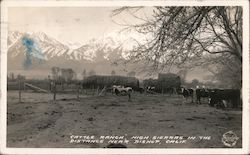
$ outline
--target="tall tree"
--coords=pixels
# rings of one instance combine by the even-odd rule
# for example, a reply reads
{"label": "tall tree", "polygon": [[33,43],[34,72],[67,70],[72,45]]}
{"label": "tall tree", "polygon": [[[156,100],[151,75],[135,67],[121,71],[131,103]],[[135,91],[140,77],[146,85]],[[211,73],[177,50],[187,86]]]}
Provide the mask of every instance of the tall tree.
{"label": "tall tree", "polygon": [[84,69],[82,73],[82,79],[85,79],[87,74],[86,71],[86,69]]}
{"label": "tall tree", "polygon": [[61,71],[61,76],[63,81],[68,82],[72,80],[74,78],[75,74],[74,70],[70,68],[66,69],[62,68]]}
{"label": "tall tree", "polygon": [[59,79],[60,69],[59,67],[52,67],[51,69],[52,73],[52,77],[54,80],[58,80]]}
{"label": "tall tree", "polygon": [[[149,65],[150,63],[153,70],[157,70],[168,67],[176,66],[183,67],[189,61],[193,61],[208,56],[215,57],[223,61],[230,61],[234,64],[240,64],[235,66],[237,71],[241,71],[242,67],[242,7],[238,6],[211,6],[179,7],[165,7],[152,7],[152,14],[150,17],[144,18],[137,16],[138,9],[143,9],[143,7],[125,7],[114,10],[112,15],[119,15],[119,13],[126,11],[132,12],[134,16],[143,22],[137,24],[128,26],[127,29],[135,31],[140,34],[144,34],[148,38],[142,42],[136,41],[137,45],[132,49],[130,56],[130,60],[134,60],[138,61],[143,60],[147,60]],[[224,65],[222,62],[220,65]]]}
{"label": "tall tree", "polygon": [[191,85],[193,88],[197,88],[195,87],[199,86],[200,83],[198,79],[193,79],[191,83]]}
{"label": "tall tree", "polygon": [[15,77],[14,73],[10,73],[11,80],[14,80],[15,78]]}

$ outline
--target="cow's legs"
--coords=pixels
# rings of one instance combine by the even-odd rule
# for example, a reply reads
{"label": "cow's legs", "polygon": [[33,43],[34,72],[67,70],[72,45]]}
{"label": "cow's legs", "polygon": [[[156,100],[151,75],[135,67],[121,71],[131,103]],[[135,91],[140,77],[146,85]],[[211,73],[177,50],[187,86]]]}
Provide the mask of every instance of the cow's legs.
{"label": "cow's legs", "polygon": [[128,91],[128,101],[131,102],[131,93],[132,92]]}
{"label": "cow's legs", "polygon": [[115,94],[118,96],[120,92],[118,91],[120,90],[115,89]]}

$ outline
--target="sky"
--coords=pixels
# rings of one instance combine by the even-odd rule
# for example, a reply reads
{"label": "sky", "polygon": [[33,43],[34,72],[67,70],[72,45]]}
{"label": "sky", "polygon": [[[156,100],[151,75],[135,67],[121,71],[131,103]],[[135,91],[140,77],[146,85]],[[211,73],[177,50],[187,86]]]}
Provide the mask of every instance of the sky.
{"label": "sky", "polygon": [[115,17],[111,17],[112,10],[117,9],[113,7],[13,7],[8,10],[9,31],[32,32],[43,32],[63,43],[84,43],[89,40],[93,38],[97,38],[112,33],[122,30],[124,27],[115,22],[124,23],[124,21],[132,23],[137,22],[130,19],[128,14],[122,14]]}

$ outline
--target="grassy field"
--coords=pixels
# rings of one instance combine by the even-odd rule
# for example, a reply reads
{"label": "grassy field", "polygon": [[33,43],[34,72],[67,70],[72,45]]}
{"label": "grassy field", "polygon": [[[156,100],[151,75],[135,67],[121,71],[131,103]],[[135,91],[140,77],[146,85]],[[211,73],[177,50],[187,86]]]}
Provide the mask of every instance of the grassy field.
{"label": "grassy field", "polygon": [[[72,135],[93,135],[96,137],[108,135],[112,135],[125,136],[130,142],[123,144],[130,148],[221,148],[226,147],[221,140],[223,134],[231,130],[236,133],[239,139],[234,147],[241,147],[242,143],[242,111],[230,109],[224,110],[208,106],[207,101],[203,101],[203,104],[199,105],[183,100],[181,96],[153,95],[149,95],[133,93],[131,102],[127,96],[116,96],[109,93],[101,97],[81,95],[80,99],[76,99],[76,94],[57,94],[57,101],[52,101],[53,94],[27,92],[22,94],[22,103],[18,103],[18,91],[8,91],[7,116],[7,147],[47,147],[51,148],[55,147],[92,148],[104,148],[110,143],[106,140],[102,143],[70,143]],[[150,138],[154,136],[183,136],[184,140],[191,136],[197,137],[192,140],[188,140],[184,143],[166,143],[164,140],[159,143],[148,144],[136,143],[130,138],[133,136],[149,136]],[[199,136],[211,136],[209,140],[200,139]]]}

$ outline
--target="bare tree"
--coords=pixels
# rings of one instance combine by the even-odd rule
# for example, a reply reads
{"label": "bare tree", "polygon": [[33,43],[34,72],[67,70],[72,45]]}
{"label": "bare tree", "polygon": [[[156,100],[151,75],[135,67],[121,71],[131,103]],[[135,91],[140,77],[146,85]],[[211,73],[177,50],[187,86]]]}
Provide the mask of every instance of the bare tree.
{"label": "bare tree", "polygon": [[206,59],[205,60],[202,65],[208,69],[213,75],[213,79],[219,82],[224,87],[240,88],[242,83],[242,65],[240,61],[235,60],[236,58],[227,54],[222,54],[221,56],[215,57],[210,57]]}
{"label": "bare tree", "polygon": [[191,86],[194,88],[196,88],[197,85],[198,87],[200,83],[198,79],[193,79],[191,83]]}
{"label": "bare tree", "polygon": [[11,72],[8,77],[8,79],[13,80],[15,79],[15,76],[13,72]]}
{"label": "bare tree", "polygon": [[68,82],[72,80],[75,76],[75,74],[74,70],[70,68],[66,69],[62,68],[61,71],[61,76],[63,81]]}
{"label": "bare tree", "polygon": [[25,80],[27,78],[25,76],[18,74],[17,77],[17,79],[21,80]]}
{"label": "bare tree", "polygon": [[221,61],[219,65],[225,65],[225,61],[229,60],[235,64],[240,64],[234,66],[237,72],[241,71],[242,63],[242,7],[238,6],[214,6],[180,7],[165,7],[153,7],[151,17],[143,18],[136,15],[137,9],[144,9],[141,7],[125,7],[114,10],[112,15],[117,15],[124,11],[128,11],[134,15],[134,17],[142,21],[140,24],[128,25],[127,30],[133,30],[140,34],[144,34],[147,38],[143,43],[135,40],[137,44],[130,53],[130,60],[136,61],[147,60],[147,64],[151,64],[153,70],[160,70],[167,67],[177,66],[181,67],[185,66],[185,63],[196,60],[205,56],[211,56]]}
{"label": "bare tree", "polygon": [[60,72],[60,68],[58,67],[52,67],[51,69],[52,73],[52,77],[54,80],[58,80]]}
{"label": "bare tree", "polygon": [[82,75],[82,76],[83,81],[86,77],[87,73],[86,74],[86,69],[84,69],[81,75]]}

